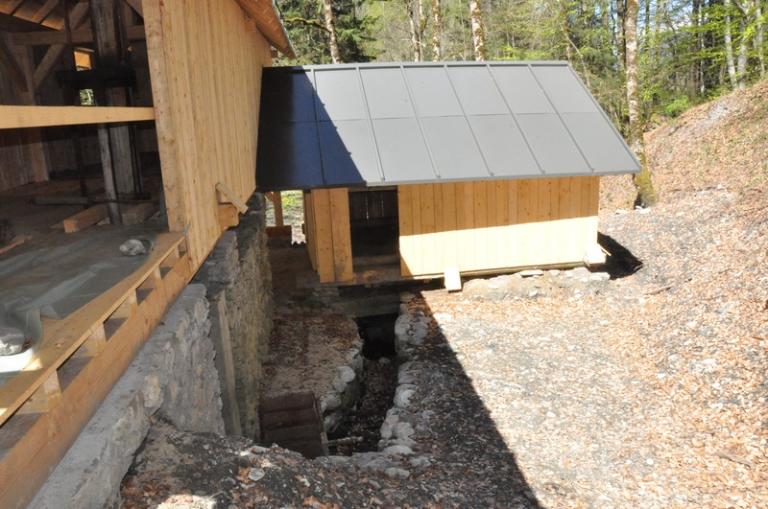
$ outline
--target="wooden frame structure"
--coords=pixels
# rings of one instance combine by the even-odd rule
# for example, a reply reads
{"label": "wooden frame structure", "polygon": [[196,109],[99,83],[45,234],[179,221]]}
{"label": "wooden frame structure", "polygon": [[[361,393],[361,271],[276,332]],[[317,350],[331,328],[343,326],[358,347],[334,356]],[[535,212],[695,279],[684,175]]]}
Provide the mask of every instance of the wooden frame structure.
{"label": "wooden frame structure", "polygon": [[[204,261],[224,230],[237,224],[254,190],[261,71],[271,64],[273,47],[290,56],[293,50],[271,0],[224,0],[213,3],[203,0],[182,3],[147,0],[104,0],[120,8],[131,8],[130,17],[140,16],[143,24],[126,27],[127,41],[146,42],[153,106],[35,106],[35,92],[49,77],[70,43],[93,44],[105,54],[110,42],[101,31],[110,24],[85,23],[98,13],[86,2],[76,2],[67,14],[71,35],[65,36],[65,18],[55,16],[59,0],[49,0],[32,11],[24,8],[24,0],[0,6],[0,65],[9,75],[23,100],[0,106],[0,132],[42,133],[42,128],[95,124],[122,128],[132,122],[155,122],[169,232],[160,234],[147,260],[138,270],[64,320],[44,320],[44,336],[31,363],[20,371],[0,376],[0,507],[19,508],[27,504],[78,435],[178,295]],[[108,206],[100,204],[72,216],[62,223],[66,231],[79,231],[105,218]],[[155,209],[152,203],[139,203],[121,212],[124,223],[140,222]],[[11,184],[16,186],[48,177],[42,156],[37,174]],[[27,47],[51,45],[36,64]],[[11,26],[14,33],[1,32]]]}
{"label": "wooden frame structure", "polygon": [[[399,241],[399,270],[394,272],[394,279],[442,277],[447,273],[467,274],[508,271],[520,268],[566,266],[601,262],[597,245],[599,177],[564,177],[527,180],[494,180],[471,182],[397,185]],[[352,250],[348,190],[344,188],[310,190],[304,193],[306,235],[309,257],[321,283],[349,284],[370,283],[382,279],[393,279],[393,270],[377,273],[369,268],[356,271]]]}

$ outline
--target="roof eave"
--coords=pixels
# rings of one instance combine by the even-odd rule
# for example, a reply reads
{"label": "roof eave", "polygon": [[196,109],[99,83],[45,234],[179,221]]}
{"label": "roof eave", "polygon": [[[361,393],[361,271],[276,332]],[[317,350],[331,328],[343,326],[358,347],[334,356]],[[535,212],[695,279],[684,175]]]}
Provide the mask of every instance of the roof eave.
{"label": "roof eave", "polygon": [[277,7],[273,0],[236,0],[241,7],[253,21],[260,32],[271,45],[286,57],[291,58],[297,57],[291,43]]}

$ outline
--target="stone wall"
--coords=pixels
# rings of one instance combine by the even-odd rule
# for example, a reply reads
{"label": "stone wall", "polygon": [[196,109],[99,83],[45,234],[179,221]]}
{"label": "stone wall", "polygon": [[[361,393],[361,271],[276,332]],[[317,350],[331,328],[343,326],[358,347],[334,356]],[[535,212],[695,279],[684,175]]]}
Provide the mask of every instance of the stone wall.
{"label": "stone wall", "polygon": [[118,505],[120,483],[155,419],[162,418],[181,430],[223,434],[219,380],[214,364],[214,347],[210,338],[209,306],[204,285],[194,284],[186,288],[102,404],[31,503],[30,508],[84,509]]}
{"label": "stone wall", "polygon": [[272,327],[273,308],[270,270],[266,241],[263,197],[255,194],[250,203],[251,209],[242,219],[239,227],[225,233],[193,282],[181,294],[127,370],[117,383],[31,503],[30,508],[95,508],[119,506],[120,484],[153,423],[160,419],[183,431],[244,434],[253,438],[258,432],[258,404],[262,375],[262,361],[265,356]]}
{"label": "stone wall", "polygon": [[[231,366],[226,366],[226,359],[219,359],[224,397],[224,417],[228,434],[242,434],[251,438],[258,437],[258,406],[263,375],[262,363],[267,353],[273,320],[272,284],[268,253],[265,220],[265,204],[263,195],[256,193],[249,202],[250,211],[241,218],[240,225],[224,234],[194,280],[204,284],[208,290],[207,296],[212,308],[211,316],[213,324],[212,336],[216,345],[223,345],[223,350],[231,349]],[[227,372],[233,370],[234,387],[227,387]],[[239,423],[234,420],[233,415],[239,415]]]}

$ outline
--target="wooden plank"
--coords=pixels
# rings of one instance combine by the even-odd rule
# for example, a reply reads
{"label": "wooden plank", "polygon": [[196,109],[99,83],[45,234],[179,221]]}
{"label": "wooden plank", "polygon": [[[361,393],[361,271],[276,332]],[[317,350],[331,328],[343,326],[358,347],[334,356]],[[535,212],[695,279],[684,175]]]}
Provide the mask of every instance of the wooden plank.
{"label": "wooden plank", "polygon": [[400,263],[400,271],[402,276],[409,276],[415,273],[409,266],[409,262],[412,250],[413,236],[412,199],[412,185],[399,185],[397,188],[398,210],[399,243]]}
{"label": "wooden plank", "polygon": [[143,11],[142,0],[125,0],[126,2],[139,16],[143,17]]}
{"label": "wooden plank", "polygon": [[240,213],[245,214],[248,210],[247,204],[242,200],[223,182],[218,182],[215,187],[220,194],[219,203],[231,203],[237,208]]}
{"label": "wooden plank", "polygon": [[448,267],[443,271],[444,277],[444,285],[447,291],[460,291],[462,287],[461,279],[459,271],[457,267]]}
{"label": "wooden plank", "polygon": [[[14,45],[25,46],[39,46],[62,45],[67,44],[67,37],[65,31],[53,30],[44,30],[46,31],[16,32],[10,35],[11,40]],[[93,31],[89,28],[84,27],[72,31],[72,43],[80,45],[92,44],[94,40]],[[129,41],[140,41],[146,39],[145,27],[141,26],[130,26],[126,28],[126,36]]]}
{"label": "wooden plank", "polygon": [[151,202],[144,202],[125,207],[122,212],[122,220],[124,225],[135,225],[144,223],[147,219],[157,212],[159,208],[157,203]]}
{"label": "wooden plank", "polygon": [[146,262],[132,274],[108,290],[79,310],[62,320],[46,321],[41,345],[36,357],[35,369],[21,371],[5,383],[0,394],[0,424],[4,423],[31,395],[44,381],[53,372],[84,343],[95,329],[106,321],[124,301],[127,295],[134,291],[172,251],[177,250],[184,237],[179,234],[162,234],[157,237],[155,247],[150,253]]}
{"label": "wooden plank", "polygon": [[351,234],[348,193],[346,188],[334,188],[329,191],[333,252],[333,261],[335,281],[348,281],[354,278],[353,262],[352,258]]}
{"label": "wooden plank", "polygon": [[221,232],[218,220],[218,202],[212,190],[217,182],[225,184],[239,201],[246,202],[255,190],[255,171],[262,68],[271,64],[269,45],[260,33],[248,31],[243,10],[233,1],[212,2],[191,0],[182,4],[175,2],[144,2],[143,9],[154,106],[158,113],[157,132],[169,224],[171,231],[187,232],[190,253],[195,264],[201,263],[216,243]]}
{"label": "wooden plank", "polygon": [[154,109],[150,107],[103,107],[81,106],[28,106],[0,105],[0,129],[8,129],[59,126],[93,124],[103,124],[123,122],[149,121],[155,119]]}
{"label": "wooden plank", "polygon": [[61,396],[61,389],[57,372],[52,372],[30,398],[17,411],[18,415],[41,413],[49,412],[52,409],[60,402]]}
{"label": "wooden plank", "polygon": [[218,208],[219,218],[219,225],[222,231],[224,231],[239,224],[239,212],[237,207],[232,204],[220,204]]}
{"label": "wooden plank", "polygon": [[99,204],[79,212],[63,220],[62,222],[65,233],[72,233],[77,232],[96,224],[103,220],[108,218],[108,207],[104,204]]}
{"label": "wooden plank", "polygon": [[321,282],[325,283],[335,281],[335,274],[333,254],[333,242],[330,205],[330,191],[326,189],[318,189],[312,191],[312,201],[314,209],[314,215],[316,223],[316,236],[315,240],[317,245],[317,271]]}
{"label": "wooden plank", "polygon": [[222,414],[227,434],[234,435],[241,435],[242,431],[238,401],[237,400],[235,366],[231,342],[230,329],[227,312],[226,291],[220,291],[210,298],[214,311],[211,315],[212,326],[210,335],[212,339],[216,353],[214,358],[220,382],[222,403]]}
{"label": "wooden plank", "polygon": [[[60,403],[46,413],[41,415],[26,429],[26,433],[8,450],[0,463],[0,507],[15,509],[25,507],[65,453],[144,343],[171,303],[191,278],[192,273],[188,257],[178,258],[173,270],[164,277],[163,284],[117,332],[108,345],[97,357],[88,362],[63,391]],[[61,331],[61,343],[69,343],[66,331]],[[112,296],[118,285],[97,300],[107,295]],[[94,311],[89,309],[87,316],[92,319]],[[51,373],[46,369],[41,369],[45,377]],[[5,389],[0,395],[1,399],[6,399]]]}
{"label": "wooden plank", "polygon": [[47,0],[31,15],[30,21],[37,23],[41,23],[45,20],[61,1],[62,0]]}
{"label": "wooden plank", "polygon": [[309,192],[303,192],[303,202],[305,217],[305,234],[306,242],[312,268],[316,271],[317,269],[317,253],[316,230],[312,200],[312,194]]}

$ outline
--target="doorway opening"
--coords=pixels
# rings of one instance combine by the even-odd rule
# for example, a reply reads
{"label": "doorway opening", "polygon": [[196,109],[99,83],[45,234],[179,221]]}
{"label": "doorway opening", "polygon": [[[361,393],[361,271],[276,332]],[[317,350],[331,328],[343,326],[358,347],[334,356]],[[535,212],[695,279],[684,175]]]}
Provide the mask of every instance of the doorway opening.
{"label": "doorway opening", "polygon": [[349,196],[352,253],[355,265],[363,265],[395,263],[399,263],[399,237],[397,191],[396,187],[371,189],[350,189]]}

